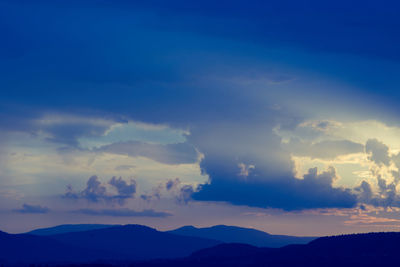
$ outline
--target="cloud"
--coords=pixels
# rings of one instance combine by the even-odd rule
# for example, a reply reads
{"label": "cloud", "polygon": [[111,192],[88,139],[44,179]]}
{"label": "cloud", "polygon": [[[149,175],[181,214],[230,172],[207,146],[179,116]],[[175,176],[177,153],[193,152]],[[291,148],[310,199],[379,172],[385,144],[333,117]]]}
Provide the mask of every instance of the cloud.
{"label": "cloud", "polygon": [[109,184],[116,188],[118,192],[118,196],[122,198],[126,198],[133,197],[133,196],[136,192],[136,182],[132,179],[130,180],[130,184],[129,184],[121,178],[122,177],[116,178],[115,176],[110,179]]}
{"label": "cloud", "polygon": [[[241,205],[264,208],[274,208],[286,210],[298,210],[320,208],[345,208],[354,207],[357,203],[357,197],[348,189],[340,187],[334,187],[333,183],[337,178],[336,171],[332,166],[319,174],[316,168],[310,168],[301,180],[295,177],[295,167],[289,152],[282,148],[281,138],[273,132],[276,122],[272,120],[257,126],[253,124],[222,123],[205,129],[195,129],[188,138],[204,156],[200,164],[202,173],[209,176],[209,181],[194,188],[192,198],[197,201],[216,201],[225,202],[235,205]],[[241,166],[254,166],[254,168],[248,168],[244,179]],[[285,121],[286,116],[282,115],[281,121]]]}
{"label": "cloud", "polygon": [[93,150],[99,152],[103,152],[126,155],[133,157],[137,157],[140,156],[149,158],[161,163],[168,164],[191,164],[197,162],[198,158],[198,154],[195,148],[191,145],[187,143],[165,144],[167,145],[159,144],[153,144],[145,143],[137,141],[131,141],[127,142],[121,142],[103,146]]}
{"label": "cloud", "polygon": [[[397,187],[400,181],[400,160],[400,154],[390,155],[389,152],[389,147],[376,139],[368,139],[366,146],[366,153],[370,153],[368,159],[377,165],[370,169],[371,174],[376,180],[377,190],[373,190],[369,182],[363,180],[360,185],[354,188],[354,190],[357,194],[360,202],[378,207],[400,207],[400,197],[397,191]],[[398,170],[391,169],[394,165]]]}
{"label": "cloud", "polygon": [[179,193],[176,197],[177,202],[183,204],[187,204],[191,199],[192,201],[192,196],[194,192],[194,190],[193,186],[189,185],[185,185],[180,188]]}
{"label": "cloud", "polygon": [[284,148],[292,153],[297,156],[305,156],[313,158],[328,159],[333,159],[341,155],[345,155],[350,154],[364,152],[364,145],[347,140],[322,141],[314,143],[307,141],[303,141],[297,138],[291,138],[290,142],[283,144]]}
{"label": "cloud", "polygon": [[251,164],[247,165],[243,163],[239,163],[238,166],[240,170],[239,175],[240,176],[244,177],[244,178],[248,177],[252,169],[255,169],[255,166]]}
{"label": "cloud", "polygon": [[372,205],[376,207],[400,207],[400,195],[399,197],[396,187],[398,183],[394,182],[387,184],[386,180],[379,175],[377,175],[377,180],[379,191],[377,192],[373,192],[369,183],[365,181],[362,181],[361,184],[354,189],[358,194],[359,202],[367,204]]}
{"label": "cloud", "polygon": [[359,196],[358,194],[359,199],[362,203],[366,203],[370,202],[370,201],[373,196],[372,188],[371,187],[369,183],[365,181],[362,181],[361,184],[353,189],[357,192],[359,192]]}
{"label": "cloud", "polygon": [[378,217],[367,214],[354,214],[349,216],[351,217],[343,222],[345,223],[343,224],[352,225],[369,224],[373,225],[374,224],[379,224],[380,227],[383,224],[392,223],[396,223],[396,226],[400,221],[399,219],[380,217]]}
{"label": "cloud", "polygon": [[360,185],[354,188],[354,191],[357,193],[359,202],[375,206],[376,207],[400,207],[400,196],[399,196],[396,188],[398,183],[396,180],[390,183],[389,183],[378,174],[376,176],[378,187],[378,191],[376,192],[373,191],[370,184],[366,181],[362,181]]}
{"label": "cloud", "polygon": [[[352,108],[356,109],[353,94],[345,94],[335,82],[333,88],[321,91],[319,76],[307,82],[308,77],[297,71],[279,71],[273,75],[297,73],[299,83],[279,86],[268,84],[242,86],[255,73],[269,78],[268,70],[290,65],[323,73],[322,77],[344,77],[345,82],[354,81],[358,89],[360,84],[384,85],[391,74],[385,68],[380,72],[370,71],[378,67],[376,59],[369,67],[364,59],[356,64],[343,64],[342,58],[327,59],[320,51],[373,52],[383,56],[393,57],[397,42],[391,44],[392,49],[376,49],[372,46],[387,47],[374,40],[385,40],[357,27],[349,29],[357,34],[349,34],[344,24],[336,23],[336,14],[332,13],[317,28],[313,23],[320,12],[300,12],[302,20],[295,14],[302,5],[296,5],[290,12],[281,5],[255,9],[240,3],[228,11],[230,16],[245,9],[244,19],[221,19],[209,1],[199,9],[193,9],[201,16],[187,16],[188,8],[179,8],[179,4],[150,7],[146,15],[121,17],[117,9],[109,9],[106,16],[111,27],[103,27],[102,35],[98,33],[97,19],[104,17],[103,10],[95,8],[88,14],[84,8],[73,9],[84,19],[79,24],[65,23],[74,13],[49,5],[35,7],[23,17],[23,22],[14,19],[20,12],[20,5],[8,5],[3,17],[11,31],[18,30],[20,37],[27,42],[11,39],[16,44],[30,44],[29,49],[16,45],[16,53],[24,55],[18,63],[0,62],[7,72],[3,81],[2,99],[5,105],[16,103],[28,108],[29,112],[21,112],[22,118],[35,109],[44,110],[56,109],[77,112],[84,110],[109,114],[122,114],[148,122],[189,127],[192,135],[189,143],[206,156],[202,164],[202,171],[211,177],[209,187],[221,185],[221,200],[225,190],[230,190],[229,183],[237,184],[238,196],[243,188],[260,185],[266,187],[266,198],[277,200],[289,197],[287,191],[301,191],[306,182],[295,180],[290,155],[279,149],[280,143],[269,131],[277,124],[288,125],[280,112],[265,111],[270,102],[279,104],[282,113],[287,112],[285,106],[294,107],[296,115],[309,114],[324,118],[332,105],[337,111],[337,99],[341,100],[345,115],[350,114],[346,99],[350,99]],[[59,120],[50,118],[50,123],[43,122],[41,127],[50,141],[75,146],[77,137],[102,135],[109,125],[90,121],[72,120],[65,125],[66,117]],[[148,157],[167,164],[197,162],[193,152],[179,152],[164,146],[133,144],[123,142],[103,148],[111,153]],[[106,200],[110,192],[104,193],[103,184],[93,184],[84,192],[67,192],[72,196]],[[280,43],[289,37],[294,40],[290,45],[309,48],[306,55],[295,52],[300,49],[281,49]],[[50,14],[54,17],[59,37],[48,43],[48,32],[52,32],[52,26],[47,23]],[[391,20],[379,20],[379,12],[371,15],[382,26],[369,29],[381,36],[380,30]],[[247,178],[245,183],[238,169],[239,163],[257,168],[242,172]],[[167,7],[167,16],[155,19],[151,15]],[[320,29],[327,29],[338,38],[326,38]],[[236,202],[245,203],[253,197],[248,193]],[[164,40],[166,45],[154,47],[154,40]],[[274,31],[260,25],[280,25]],[[240,73],[241,84],[231,82]],[[346,10],[346,17],[353,18],[352,11]],[[145,25],[146,30],[128,25]],[[278,189],[276,193],[269,190],[269,185]],[[271,63],[281,57],[285,62]],[[28,27],[19,31],[21,22]],[[347,42],[354,36],[359,36],[356,41]],[[167,32],[159,29],[161,24],[163,29],[175,29]],[[130,12],[142,12],[138,9],[131,8]],[[318,128],[325,129],[327,125],[319,124]],[[366,95],[355,91],[354,96]],[[139,38],[125,38],[128,34]],[[277,202],[274,206],[288,206]],[[372,78],[364,73],[375,73]],[[304,33],[313,38],[304,38]],[[308,86],[317,84],[317,89]],[[334,100],[330,95],[338,95]],[[303,198],[310,192],[305,191]],[[265,16],[265,10],[271,13]],[[114,38],[107,38],[111,33]]]}
{"label": "cloud", "polygon": [[141,211],[137,211],[130,209],[124,208],[126,209],[81,209],[73,211],[71,212],[78,213],[88,215],[97,216],[101,216],[122,217],[158,217],[162,218],[172,216],[172,214],[167,212],[163,212],[157,211],[150,209],[146,209]]}
{"label": "cloud", "polygon": [[160,200],[162,192],[161,192],[163,188],[162,187],[160,184],[157,186],[152,188],[151,193],[149,193],[143,194],[139,197],[143,200],[147,202],[149,202],[153,200]]}
{"label": "cloud", "polygon": [[82,191],[81,196],[91,201],[96,202],[100,199],[102,199],[107,198],[106,191],[107,191],[106,187],[102,185],[97,176],[92,176],[88,179],[87,183],[87,187]]}
{"label": "cloud", "polygon": [[[121,205],[125,204],[125,200],[130,198],[134,198],[136,191],[136,182],[132,178],[129,184],[121,178],[112,177],[108,183],[109,184],[102,184],[99,180],[99,178],[95,175],[89,178],[87,182],[86,188],[79,192],[74,191],[72,187],[68,185],[64,197],[70,199],[86,199],[92,202],[97,202],[101,200],[108,202],[113,202],[115,201]],[[118,192],[115,194],[108,192],[107,185],[108,185],[115,189]]]}
{"label": "cloud", "polygon": [[135,168],[135,166],[133,165],[118,165],[120,166],[116,166],[115,169],[117,171],[128,171]]}
{"label": "cloud", "polygon": [[366,153],[370,153],[369,159],[379,165],[383,164],[387,166],[390,164],[391,159],[389,155],[389,147],[376,139],[370,139],[366,141],[365,149]]}
{"label": "cloud", "polygon": [[176,179],[170,179],[166,182],[165,187],[167,191],[169,191],[177,187],[181,182],[179,178],[174,178]]}
{"label": "cloud", "polygon": [[21,213],[31,213],[44,214],[49,212],[50,210],[50,209],[44,206],[36,205],[32,205],[25,203],[24,203],[21,209],[17,209],[14,211]]}
{"label": "cloud", "polygon": [[354,207],[357,203],[357,198],[349,189],[345,189],[340,187],[336,188],[331,185],[336,178],[335,168],[331,167],[318,175],[317,168],[310,168],[308,173],[304,175],[303,179],[299,179],[292,177],[274,177],[274,179],[266,177],[263,179],[249,179],[245,180],[222,178],[213,176],[208,184],[203,184],[193,193],[192,198],[199,201],[219,201],[228,202],[235,205],[242,205],[265,208],[276,208],[286,210],[297,210],[321,208],[349,208]]}
{"label": "cloud", "polygon": [[160,200],[162,194],[167,193],[171,195],[175,199],[177,204],[186,204],[193,199],[191,197],[195,191],[193,185],[189,184],[183,184],[178,177],[174,179],[170,179],[166,181],[168,182],[158,184],[158,186],[152,188],[152,192],[148,194],[142,194],[141,197],[144,201]]}
{"label": "cloud", "polygon": [[38,118],[34,118],[27,123],[30,132],[33,133],[44,136],[44,139],[51,142],[74,147],[78,147],[79,143],[78,139],[84,137],[90,138],[104,135],[116,121],[114,120],[108,120],[93,116],[82,116],[66,114],[47,114]]}

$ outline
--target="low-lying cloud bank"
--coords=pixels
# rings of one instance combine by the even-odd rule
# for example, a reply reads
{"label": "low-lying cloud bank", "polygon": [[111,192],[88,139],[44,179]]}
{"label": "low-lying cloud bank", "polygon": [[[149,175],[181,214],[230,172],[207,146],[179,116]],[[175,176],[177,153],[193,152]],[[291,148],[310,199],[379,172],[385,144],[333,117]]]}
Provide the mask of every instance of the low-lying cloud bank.
{"label": "low-lying cloud bank", "polygon": [[18,209],[14,210],[15,212],[22,213],[29,213],[44,214],[49,212],[50,210],[49,208],[44,206],[38,205],[33,205],[25,203],[24,202],[21,209]]}

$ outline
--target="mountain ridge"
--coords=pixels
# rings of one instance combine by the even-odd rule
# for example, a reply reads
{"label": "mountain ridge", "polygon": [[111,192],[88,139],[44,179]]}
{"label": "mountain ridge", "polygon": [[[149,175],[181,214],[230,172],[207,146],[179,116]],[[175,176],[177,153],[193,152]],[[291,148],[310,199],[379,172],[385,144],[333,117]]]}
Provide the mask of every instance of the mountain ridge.
{"label": "mountain ridge", "polygon": [[322,266],[327,267],[348,266],[355,267],[398,266],[398,245],[400,242],[400,232],[383,232],[378,233],[355,234],[324,237],[319,238],[307,244],[290,245],[279,248],[263,248],[240,244],[221,244],[214,247],[203,249],[195,252],[189,257],[182,259],[155,261],[135,264],[135,267],[166,267],[170,266],[179,267],[189,266],[194,267],[253,267],[257,266],[280,267],[290,266],[311,267],[318,267]]}
{"label": "mountain ridge", "polygon": [[[398,245],[400,241],[400,232],[386,232],[330,236],[318,238],[306,244],[292,244],[277,248],[258,247],[247,244],[235,243],[223,243],[216,240],[176,235],[172,233],[162,232],[147,226],[132,224],[78,232],[65,233],[47,236],[43,236],[28,234],[10,234],[0,231],[0,264],[20,266],[25,266],[29,264],[53,264],[59,266],[80,266],[89,264],[101,264],[105,266],[112,266],[127,265],[139,267],[174,266],[199,266],[228,266],[232,267],[247,266],[353,266],[384,266],[395,265],[398,261]],[[191,230],[198,228],[189,226],[184,228]],[[222,227],[216,226],[216,230]]]}
{"label": "mountain ridge", "polygon": [[78,232],[91,230],[107,228],[117,226],[122,226],[118,224],[65,224],[61,224],[63,225],[58,225],[51,227],[42,228],[31,230],[33,231],[26,232],[26,234],[38,235],[45,236],[57,234],[73,232]]}
{"label": "mountain ridge", "polygon": [[158,230],[145,226],[139,225],[125,225],[85,231],[64,233],[53,235],[44,236],[28,234],[9,234],[5,233],[0,236],[0,263],[18,262],[27,263],[70,262],[84,262],[100,260],[114,260],[133,261],[148,260],[160,258],[173,258],[186,257],[195,251],[204,248],[214,246],[221,243],[220,241],[193,237],[186,237],[158,231]]}
{"label": "mountain ridge", "polygon": [[219,240],[225,243],[243,243],[261,247],[282,247],[291,244],[305,244],[317,238],[318,237],[302,237],[283,235],[273,235],[256,229],[240,227],[236,226],[220,225],[211,226],[211,227],[198,228],[191,225],[187,225],[167,232],[171,233],[188,236],[211,238]]}

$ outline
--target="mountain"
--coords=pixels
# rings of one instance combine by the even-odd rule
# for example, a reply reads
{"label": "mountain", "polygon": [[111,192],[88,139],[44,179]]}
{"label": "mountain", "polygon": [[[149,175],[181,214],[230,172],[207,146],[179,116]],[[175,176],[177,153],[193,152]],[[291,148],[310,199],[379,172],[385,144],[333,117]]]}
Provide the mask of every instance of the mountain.
{"label": "mountain", "polygon": [[[149,227],[138,225],[125,225],[85,231],[79,231],[43,236],[27,234],[10,234],[0,231],[0,265],[55,264],[60,267],[65,266],[119,266],[117,265],[140,267],[173,266],[209,267],[218,266],[226,267],[253,266],[305,266],[309,267],[318,266],[366,266],[398,266],[398,244],[400,244],[400,233],[394,232],[344,235],[318,238],[306,244],[289,245],[278,248],[262,247],[238,243],[221,243],[221,241],[190,236],[179,235],[169,232],[161,232]],[[210,228],[221,229],[221,225]],[[231,229],[231,227],[223,226],[222,229]]]}
{"label": "mountain", "polygon": [[64,225],[60,225],[52,227],[36,229],[27,233],[28,234],[44,236],[46,236],[65,233],[74,232],[78,232],[92,230],[102,229],[112,227],[119,226],[121,225],[114,225],[94,224],[66,224]]}
{"label": "mountain", "polygon": [[143,260],[161,258],[171,258],[184,257],[188,256],[195,251],[204,248],[214,246],[222,242],[203,238],[182,236],[169,233],[161,232],[149,227],[140,225],[126,225],[80,232],[75,232],[53,235],[49,237],[56,241],[76,247],[85,249],[87,248],[109,252],[115,255],[119,255],[119,259],[124,260]]}
{"label": "mountain", "polygon": [[365,267],[380,266],[398,266],[398,245],[400,242],[400,232],[393,233],[376,233],[345,235],[319,238],[307,244],[297,245],[290,245],[280,248],[261,248],[248,245],[238,244],[221,244],[211,248],[206,248],[196,252],[184,259],[151,261],[135,264],[135,267],[143,267],[170,266],[179,267],[183,266],[200,267],[237,267],[256,266],[283,267],[288,266],[311,267],[324,266],[328,267],[339,266],[349,266],[354,267],[361,266]]}
{"label": "mountain", "polygon": [[[168,233],[184,236],[197,237],[216,240],[226,243],[242,243],[262,247],[281,247],[290,244],[305,244],[315,239],[315,237],[299,237],[280,235],[273,235],[254,229],[237,227],[233,226],[218,225],[213,227],[203,228],[197,228],[193,226],[186,226],[170,231],[165,231]],[[48,236],[67,233],[80,232],[103,229],[112,227],[121,226],[121,225],[88,224],[67,224],[48,228],[36,229],[27,233],[28,234],[44,236]]]}
{"label": "mountain", "polygon": [[219,240],[220,241],[226,243],[242,243],[260,247],[269,247],[273,248],[280,247],[291,244],[305,244],[317,238],[315,237],[300,237],[281,235],[272,235],[265,232],[249,228],[244,228],[233,226],[219,225],[205,228],[197,228],[193,226],[186,226],[167,232],[184,236],[199,237]]}
{"label": "mountain", "polygon": [[110,261],[134,261],[147,260],[161,258],[173,258],[186,257],[195,251],[205,248],[214,246],[222,242],[219,241],[201,238],[176,235],[169,233],[161,232],[149,227],[138,225],[125,225],[93,230],[73,232],[53,235],[42,236],[27,234],[8,234],[0,231],[0,264],[9,263],[61,263],[65,262],[78,263],[83,263],[101,260]]}
{"label": "mountain", "polygon": [[[82,249],[62,243],[47,237],[36,236],[27,234],[8,234],[4,232],[0,232],[0,264],[14,263],[46,263],[53,262],[57,263],[68,262],[78,262],[95,260],[98,256],[104,253],[101,251],[96,251],[90,248]],[[115,255],[108,255],[111,257]]]}

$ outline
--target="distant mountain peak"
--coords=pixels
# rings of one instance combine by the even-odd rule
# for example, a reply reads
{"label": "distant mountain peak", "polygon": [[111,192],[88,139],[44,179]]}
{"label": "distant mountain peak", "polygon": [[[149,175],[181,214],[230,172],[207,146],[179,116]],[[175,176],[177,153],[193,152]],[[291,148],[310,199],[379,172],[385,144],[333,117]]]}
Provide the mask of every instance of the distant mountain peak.
{"label": "distant mountain peak", "polygon": [[9,234],[0,230],[0,236],[4,236]]}
{"label": "distant mountain peak", "polygon": [[186,230],[195,229],[200,229],[192,225],[185,225],[187,226],[183,226],[177,229],[188,229]]}
{"label": "distant mountain peak", "polygon": [[111,229],[128,230],[137,231],[141,231],[158,232],[158,230],[154,228],[148,226],[136,224],[128,224],[124,225],[120,225],[108,228]]}
{"label": "distant mountain peak", "polygon": [[59,225],[52,227],[35,229],[27,233],[30,234],[42,236],[46,236],[50,235],[67,233],[74,232],[79,232],[93,230],[108,228],[113,227],[122,226],[120,225],[116,225],[96,224],[61,224],[63,225]]}

